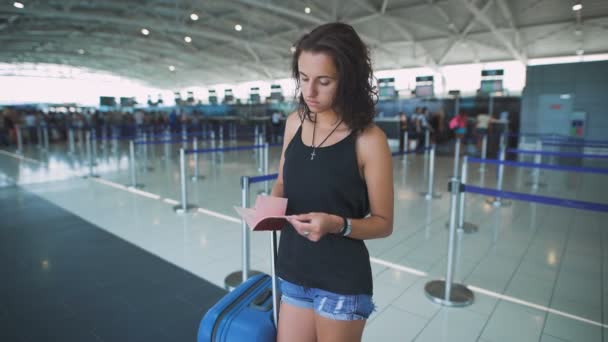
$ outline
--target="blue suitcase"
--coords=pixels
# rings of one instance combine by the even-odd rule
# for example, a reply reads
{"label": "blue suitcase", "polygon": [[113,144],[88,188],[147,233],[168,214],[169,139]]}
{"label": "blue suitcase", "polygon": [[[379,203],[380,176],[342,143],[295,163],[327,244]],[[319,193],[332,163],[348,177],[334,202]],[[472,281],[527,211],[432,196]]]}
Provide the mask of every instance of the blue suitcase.
{"label": "blue suitcase", "polygon": [[[272,270],[273,276],[265,274],[259,274],[250,278],[225,296],[211,308],[207,312],[200,323],[197,338],[197,342],[276,342],[276,331],[275,322],[277,317],[276,302],[278,295],[276,288],[276,281],[273,281],[274,275],[274,256],[276,252],[276,234],[273,230],[272,248],[273,246]],[[273,296],[273,288],[277,294],[277,296]]]}

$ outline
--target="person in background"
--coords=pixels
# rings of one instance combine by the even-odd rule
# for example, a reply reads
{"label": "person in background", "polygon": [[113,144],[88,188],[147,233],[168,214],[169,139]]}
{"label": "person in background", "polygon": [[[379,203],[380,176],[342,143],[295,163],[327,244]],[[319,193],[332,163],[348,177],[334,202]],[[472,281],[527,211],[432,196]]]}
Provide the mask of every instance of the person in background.
{"label": "person in background", "polygon": [[310,342],[317,341],[350,342],[361,341],[366,321],[374,310],[372,275],[369,254],[364,240],[386,237],[392,233],[393,219],[393,192],[392,159],[386,136],[382,130],[373,123],[377,94],[372,84],[373,75],[368,49],[352,27],[343,23],[330,23],[319,26],[303,36],[295,45],[292,62],[292,75],[296,79],[298,110],[287,118],[278,177],[271,194],[288,199],[287,208],[288,222],[281,231],[277,267],[282,295],[278,323],[277,342]]}
{"label": "person in background", "polygon": [[38,143],[37,139],[37,135],[36,124],[37,124],[36,117],[34,113],[28,110],[26,114],[24,119],[24,123],[27,129],[28,137],[28,142],[31,144]]}
{"label": "person in background", "polygon": [[16,113],[10,110],[6,110],[5,112],[4,121],[4,126],[8,133],[8,140],[9,144],[13,144],[17,145],[18,144],[17,139],[17,129],[21,129],[17,126],[15,119],[16,121]]}
{"label": "person in background", "polygon": [[399,114],[399,152],[404,152],[404,149],[408,147],[409,146],[405,145],[409,143],[405,140],[405,132],[408,132],[408,136],[409,136],[408,127],[408,118],[405,112],[401,111]]}
{"label": "person in background", "polygon": [[479,113],[475,119],[475,129],[476,143],[477,151],[481,151],[483,138],[485,136],[488,134],[489,126],[491,122],[496,121],[487,114],[487,113],[483,112]]}
{"label": "person in background", "polygon": [[465,113],[461,111],[459,114],[451,119],[449,124],[450,128],[454,131],[455,138],[461,140],[462,143],[464,143],[463,139],[466,133],[467,121],[467,117]]}
{"label": "person in background", "polygon": [[282,123],[282,114],[280,111],[276,110],[272,112],[271,119],[272,139],[272,143],[278,143],[280,142]]}
{"label": "person in background", "polygon": [[417,143],[417,147],[416,149],[417,153],[422,153],[426,147],[426,133],[429,129],[428,119],[427,114],[428,111],[426,107],[421,108],[423,109],[419,109],[418,115],[416,117],[416,123],[417,139],[418,139]]}
{"label": "person in background", "polygon": [[3,110],[0,114],[0,145],[7,146],[9,145],[9,132],[6,126],[6,119],[7,115],[6,111]]}

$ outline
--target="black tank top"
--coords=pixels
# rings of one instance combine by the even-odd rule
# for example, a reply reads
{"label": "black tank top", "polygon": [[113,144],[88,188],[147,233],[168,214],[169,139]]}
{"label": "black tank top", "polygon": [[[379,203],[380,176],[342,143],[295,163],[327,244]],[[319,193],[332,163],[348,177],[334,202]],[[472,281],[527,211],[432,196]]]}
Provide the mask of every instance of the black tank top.
{"label": "black tank top", "polygon": [[[366,184],[359,174],[355,145],[355,137],[353,133],[337,143],[326,147],[317,148],[314,160],[310,158],[312,147],[306,146],[302,141],[302,125],[286,148],[283,170],[284,196],[288,199],[287,215],[321,212],[349,218],[364,218],[369,212],[369,202]],[[363,241],[328,233],[317,242],[312,242],[297,233],[291,224],[287,224],[281,232],[277,267],[279,276],[288,281],[307,287],[312,287],[342,294],[373,294],[371,267],[368,251]]]}

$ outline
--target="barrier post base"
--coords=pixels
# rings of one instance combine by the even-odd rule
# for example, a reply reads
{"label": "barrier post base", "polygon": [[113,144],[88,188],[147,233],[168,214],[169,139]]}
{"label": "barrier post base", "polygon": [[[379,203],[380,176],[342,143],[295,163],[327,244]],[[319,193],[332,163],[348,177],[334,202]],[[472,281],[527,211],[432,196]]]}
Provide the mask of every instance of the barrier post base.
{"label": "barrier post base", "polygon": [[[242,284],[242,272],[241,270],[230,273],[228,276],[227,275],[224,282],[224,286],[226,290],[231,291],[233,290],[241,284]],[[263,272],[255,270],[249,270],[248,274],[250,278],[251,277],[258,274],[262,274]]]}
{"label": "barrier post base", "polygon": [[500,198],[492,197],[491,197],[486,199],[486,203],[487,203],[495,207],[506,207],[511,206],[512,202],[508,200],[505,200]]}
{"label": "barrier post base", "polygon": [[185,210],[181,204],[180,204],[173,207],[174,212],[175,212],[178,214],[184,214],[188,212],[198,208],[197,206],[190,204],[186,204],[185,208]]}
{"label": "barrier post base", "polygon": [[450,296],[446,301],[445,296],[445,292],[446,282],[442,280],[434,280],[425,284],[425,293],[428,298],[435,303],[445,306],[452,307],[464,307],[472,304],[474,300],[474,296],[473,292],[463,285],[455,283],[452,284]]}
{"label": "barrier post base", "polygon": [[[462,227],[458,226],[457,228],[457,231],[461,231],[467,234],[474,233],[478,232],[478,225],[468,222],[464,222]],[[448,230],[449,228],[449,223],[448,221],[445,225]]]}
{"label": "barrier post base", "polygon": [[145,185],[138,183],[134,185],[133,184],[129,184],[128,183],[127,188],[132,189],[141,189],[145,187],[143,186]]}
{"label": "barrier post base", "polygon": [[437,199],[441,198],[441,194],[437,193],[435,193],[421,192],[420,195],[424,197],[426,200],[430,200]]}
{"label": "barrier post base", "polygon": [[201,175],[197,176],[191,176],[191,181],[196,182],[200,180],[204,180],[205,178],[205,176]]}

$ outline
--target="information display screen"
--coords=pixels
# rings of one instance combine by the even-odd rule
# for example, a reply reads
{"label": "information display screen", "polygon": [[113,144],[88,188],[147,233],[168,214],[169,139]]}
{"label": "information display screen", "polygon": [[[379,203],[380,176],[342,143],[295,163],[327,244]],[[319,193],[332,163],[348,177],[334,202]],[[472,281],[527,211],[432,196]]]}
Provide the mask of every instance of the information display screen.
{"label": "information display screen", "polygon": [[116,106],[116,99],[115,97],[101,96],[100,99],[100,106],[109,106],[113,107]]}
{"label": "information display screen", "polygon": [[415,96],[418,97],[433,97],[434,93],[433,85],[429,85],[417,85],[415,89]]}
{"label": "information display screen", "polygon": [[480,89],[482,93],[488,93],[502,92],[503,90],[503,81],[501,80],[482,80],[481,83],[481,87]]}
{"label": "information display screen", "polygon": [[136,103],[135,99],[132,97],[120,97],[120,106],[123,107],[133,107]]}

